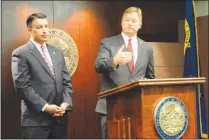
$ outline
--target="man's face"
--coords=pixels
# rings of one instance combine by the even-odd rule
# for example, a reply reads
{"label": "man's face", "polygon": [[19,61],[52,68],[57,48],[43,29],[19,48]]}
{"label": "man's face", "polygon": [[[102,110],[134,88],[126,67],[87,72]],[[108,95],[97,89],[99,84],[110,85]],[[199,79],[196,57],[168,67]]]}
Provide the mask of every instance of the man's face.
{"label": "man's face", "polygon": [[35,19],[32,23],[32,27],[27,29],[29,30],[29,31],[31,35],[34,40],[35,41],[40,44],[42,44],[47,41],[47,37],[49,33],[48,23],[47,19],[40,19],[39,18]]}
{"label": "man's face", "polygon": [[142,16],[139,17],[137,13],[135,12],[131,12],[133,13],[128,13],[124,14],[124,16],[122,18],[121,24],[123,32],[127,35],[131,37],[132,36],[136,35],[138,30],[141,28],[142,24]]}

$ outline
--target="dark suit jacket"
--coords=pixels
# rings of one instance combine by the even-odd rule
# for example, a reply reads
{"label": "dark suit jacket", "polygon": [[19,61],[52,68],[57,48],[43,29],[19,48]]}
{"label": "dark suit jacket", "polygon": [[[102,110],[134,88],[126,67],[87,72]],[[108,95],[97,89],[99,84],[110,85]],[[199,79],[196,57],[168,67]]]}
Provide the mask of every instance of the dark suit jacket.
{"label": "dark suit jacket", "polygon": [[67,114],[63,115],[63,117],[57,117],[53,118],[50,114],[43,112],[42,113],[42,109],[46,103],[59,105],[64,102],[69,104],[72,108],[72,86],[70,77],[66,67],[64,56],[61,50],[52,46],[47,44],[47,47],[52,60],[55,71],[56,78],[54,79],[50,70],[48,66],[40,53],[36,47],[30,40],[28,43],[14,50],[12,54],[12,75],[14,84],[16,91],[20,96],[22,100],[21,105],[21,126],[46,126],[50,125],[52,121],[56,118],[56,121],[63,123],[67,123]]}
{"label": "dark suit jacket", "polygon": [[[103,73],[103,78],[101,92],[121,85],[133,82],[137,80],[146,78],[150,79],[154,79],[155,77],[154,70],[154,66],[153,51],[152,47],[142,40],[138,38],[138,55],[133,74],[130,70],[129,63],[121,65],[115,66],[113,66],[113,58],[116,54],[119,49],[122,45],[126,45],[121,34],[119,35],[108,38],[103,39],[100,45],[100,49],[97,56],[95,63],[95,70],[99,73]],[[99,98],[97,104],[96,109],[96,113],[97,112],[104,114],[107,114],[106,102],[106,98]],[[126,51],[128,50],[123,50]]]}

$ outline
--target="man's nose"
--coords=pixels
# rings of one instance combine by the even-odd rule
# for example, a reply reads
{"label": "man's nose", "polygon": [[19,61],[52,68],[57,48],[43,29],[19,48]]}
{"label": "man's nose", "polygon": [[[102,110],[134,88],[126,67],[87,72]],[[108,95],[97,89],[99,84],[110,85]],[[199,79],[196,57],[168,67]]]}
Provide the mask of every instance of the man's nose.
{"label": "man's nose", "polygon": [[130,21],[129,20],[128,25],[132,25],[132,21]]}
{"label": "man's nose", "polygon": [[49,29],[44,27],[42,30],[45,34],[48,30]]}

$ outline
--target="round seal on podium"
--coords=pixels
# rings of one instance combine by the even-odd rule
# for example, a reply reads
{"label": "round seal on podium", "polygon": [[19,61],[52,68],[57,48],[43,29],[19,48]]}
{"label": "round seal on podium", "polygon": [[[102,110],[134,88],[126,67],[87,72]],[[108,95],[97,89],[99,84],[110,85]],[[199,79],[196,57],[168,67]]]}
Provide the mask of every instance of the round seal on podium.
{"label": "round seal on podium", "polygon": [[186,107],[183,102],[179,99],[175,97],[171,96],[164,98],[158,102],[158,103],[155,108],[154,112],[154,116],[155,126],[158,133],[163,139],[179,139],[185,132],[187,128],[188,122],[188,113]]}

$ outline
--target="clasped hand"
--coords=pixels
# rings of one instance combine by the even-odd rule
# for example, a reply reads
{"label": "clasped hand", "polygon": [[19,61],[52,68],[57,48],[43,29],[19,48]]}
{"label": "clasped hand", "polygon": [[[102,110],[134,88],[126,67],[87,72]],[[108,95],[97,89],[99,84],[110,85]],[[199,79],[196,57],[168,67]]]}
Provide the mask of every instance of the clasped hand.
{"label": "clasped hand", "polygon": [[59,106],[53,104],[51,105],[47,105],[46,109],[45,107],[45,112],[46,112],[53,115],[53,117],[63,116],[64,112],[65,113],[67,106],[66,104],[62,104]]}

